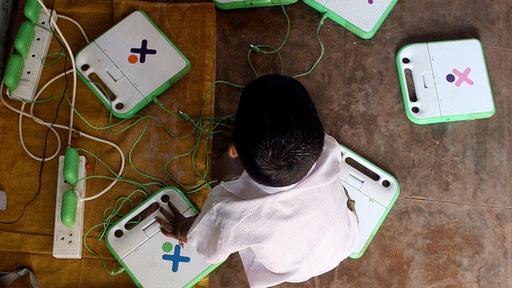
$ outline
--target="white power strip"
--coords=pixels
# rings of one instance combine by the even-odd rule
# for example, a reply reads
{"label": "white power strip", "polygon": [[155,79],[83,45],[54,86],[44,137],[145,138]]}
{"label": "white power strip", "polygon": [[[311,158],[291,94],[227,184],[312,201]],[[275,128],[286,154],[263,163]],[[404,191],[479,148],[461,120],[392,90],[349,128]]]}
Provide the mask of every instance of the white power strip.
{"label": "white power strip", "polygon": [[[24,66],[21,78],[17,88],[9,94],[10,98],[31,102],[32,101],[37,90],[44,65],[52,37],[52,33],[50,29],[50,25],[49,16],[43,11],[41,11],[38,21],[34,27],[35,35],[28,53],[24,61]],[[55,12],[53,12],[51,17],[55,20],[57,16]]]}
{"label": "white power strip", "polygon": [[[53,257],[61,259],[79,259],[82,257],[82,253],[84,210],[84,203],[79,200],[85,196],[85,180],[79,181],[75,187],[75,191],[79,197],[77,205],[75,226],[74,224],[71,228],[63,224],[61,220],[61,211],[63,194],[71,187],[64,181],[63,173],[64,161],[64,156],[59,156],[59,163],[57,185],[56,203],[54,228]],[[84,156],[80,156],[79,173],[79,180],[86,176],[86,167],[85,169],[86,160]]]}

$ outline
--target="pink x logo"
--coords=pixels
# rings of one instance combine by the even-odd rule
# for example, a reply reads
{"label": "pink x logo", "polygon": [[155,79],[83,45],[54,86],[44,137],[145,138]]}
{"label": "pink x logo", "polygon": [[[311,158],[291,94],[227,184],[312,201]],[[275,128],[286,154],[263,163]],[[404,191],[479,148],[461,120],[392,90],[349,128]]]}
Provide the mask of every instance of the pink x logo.
{"label": "pink x logo", "polygon": [[[452,70],[453,74],[455,74],[458,78],[456,82],[455,83],[456,86],[459,87],[465,82],[469,85],[472,86],[474,83],[474,81],[469,78],[469,75],[471,71],[471,68],[467,67],[463,72],[458,71],[460,70],[454,69]],[[452,82],[454,81],[449,81]]]}

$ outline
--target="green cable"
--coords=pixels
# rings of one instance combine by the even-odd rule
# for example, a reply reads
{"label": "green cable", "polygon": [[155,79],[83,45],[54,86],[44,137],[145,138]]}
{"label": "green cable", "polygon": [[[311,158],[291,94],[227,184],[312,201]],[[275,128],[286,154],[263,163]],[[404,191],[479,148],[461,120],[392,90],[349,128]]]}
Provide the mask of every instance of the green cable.
{"label": "green cable", "polygon": [[[259,72],[257,71],[252,62],[251,57],[252,53],[254,50],[255,49],[251,48],[255,46],[252,46],[248,51],[247,57],[247,61],[251,69],[257,78],[260,76]],[[279,62],[280,60],[281,74],[284,74],[284,65],[282,57],[280,52],[278,51],[279,52],[275,52],[278,56]],[[266,45],[257,45],[260,47],[264,47],[273,48],[272,46]]]}
{"label": "green cable", "polygon": [[[131,193],[143,193],[147,198],[149,186],[160,186],[165,185],[165,181],[144,172],[136,167],[132,160],[132,154],[145,135],[149,127],[149,121],[154,121],[172,137],[179,138],[189,137],[195,134],[194,141],[190,151],[174,156],[165,163],[165,170],[175,182],[180,183],[169,170],[169,165],[174,161],[184,157],[190,157],[194,174],[198,178],[195,185],[187,185],[187,193],[194,193],[205,188],[212,189],[211,185],[217,181],[208,181],[207,178],[210,162],[208,150],[211,137],[221,132],[217,128],[228,125],[224,122],[233,119],[234,114],[218,117],[205,117],[205,109],[209,98],[209,91],[207,91],[199,118],[190,117],[186,112],[170,110],[159,101],[155,101],[158,107],[174,117],[192,124],[193,129],[183,135],[179,135],[170,129],[161,121],[157,118],[152,116],[138,116],[113,123],[113,116],[110,112],[108,125],[102,126],[94,124],[81,114],[76,107],[71,107],[82,121],[91,128],[97,130],[110,130],[114,134],[122,133],[144,121],[144,126],[136,140],[131,147],[128,159],[131,167],[139,174],[155,181],[143,183],[117,175],[109,165],[92,152],[79,148],[80,151],[94,158],[111,173],[114,177],[98,175],[85,176],[79,180],[93,179],[112,180],[116,179],[120,182],[128,183],[139,188]],[[105,237],[106,233],[111,226],[112,221],[117,217],[122,217],[121,211],[122,207],[133,207],[132,194],[118,198],[115,202],[114,206],[104,211],[103,222],[90,228],[84,236],[86,240],[92,230],[102,228],[98,241]],[[282,58],[279,52],[286,42],[290,30],[289,26],[285,38],[277,49],[263,45],[254,46],[253,51],[262,54],[272,54],[277,53],[283,68]],[[110,271],[100,255],[96,253],[87,245],[87,241],[83,241],[87,250],[100,258],[104,267],[110,275],[115,275],[123,272],[123,268],[117,271]],[[244,88],[243,85],[221,80],[212,83],[213,88],[217,85],[226,85],[236,88]],[[201,148],[204,147],[204,167],[198,166]],[[282,7],[285,16],[289,22],[285,9]],[[62,55],[56,53],[57,61]],[[52,99],[44,98],[45,102]]]}
{"label": "green cable", "polygon": [[59,94],[55,94],[45,98],[36,100],[37,101],[33,101],[22,99],[15,99],[17,100],[24,103],[29,104],[43,104],[48,102],[56,98],[58,98],[58,99],[64,95],[61,93]]}
{"label": "green cable", "polygon": [[[85,232],[83,237],[84,247],[93,255],[98,258],[109,275],[114,276],[118,275],[124,272],[124,268],[119,269],[116,271],[110,270],[107,265],[104,258],[90,247],[87,242],[89,234],[94,230],[102,228],[96,239],[98,243],[104,239],[113,222],[115,217],[122,217],[125,215],[121,213],[121,211],[126,203],[130,203],[130,210],[136,206],[133,204],[132,197],[137,193],[141,193],[146,199],[150,195],[145,191],[137,189],[137,190],[132,191],[129,195],[125,196],[118,197],[115,202],[113,207],[106,208],[103,214],[104,215],[103,222],[95,225]],[[138,222],[133,223],[137,224]]]}
{"label": "green cable", "polygon": [[[197,145],[194,145],[191,155],[193,161],[192,162],[192,166],[197,176],[201,178],[201,181],[205,182],[204,181],[208,172],[205,168],[205,171],[203,175],[202,175],[197,166],[197,160],[196,156],[200,146],[203,133],[204,133],[204,129],[198,129],[196,136],[196,141]],[[206,105],[208,99],[209,93],[208,94],[208,90],[204,98],[205,98],[203,103],[204,103],[202,107],[199,122],[199,127],[202,127],[202,124],[204,116]],[[205,139],[205,155],[209,154],[208,153],[208,142],[209,138]],[[206,161],[205,164],[207,164]]]}
{"label": "green cable", "polygon": [[[200,146],[202,137],[204,130],[199,128],[196,134],[196,141],[197,145],[192,150],[192,155],[193,159],[197,159],[196,156]],[[199,120],[198,127],[202,127],[202,125],[205,109],[206,104],[208,96],[208,92],[205,95],[204,103],[201,109],[200,119]],[[196,174],[200,174],[199,170],[197,169],[197,165],[196,161],[192,161],[192,165],[194,170]],[[206,139],[205,145],[207,148],[208,139]],[[205,153],[207,153],[207,149],[206,148]]]}
{"label": "green cable", "polygon": [[[157,105],[157,106],[163,110],[165,112],[181,120],[183,120],[190,123],[197,128],[199,128],[196,121],[186,113],[182,111],[174,112],[176,111],[171,110],[165,106],[162,102],[156,98],[153,100]],[[206,103],[207,102],[203,103],[203,109],[205,104],[206,106]],[[229,83],[233,85],[237,85],[239,84]],[[187,134],[188,137],[191,134]],[[207,100],[206,98],[205,101]]]}
{"label": "green cable", "polygon": [[[116,217],[122,217],[121,210],[125,207],[134,207],[134,203],[131,198],[136,193],[142,193],[146,198],[149,194],[149,187],[166,185],[166,181],[150,175],[137,168],[132,161],[132,153],[141,141],[148,129],[149,121],[154,121],[172,137],[180,139],[195,135],[195,140],[190,150],[183,154],[171,158],[166,165],[166,172],[168,172],[168,165],[181,157],[190,156],[194,173],[199,179],[199,183],[189,187],[187,193],[194,193],[205,188],[212,189],[211,185],[217,181],[206,181],[209,168],[209,155],[208,151],[210,138],[217,133],[221,133],[215,128],[224,126],[226,121],[232,119],[234,114],[218,117],[205,117],[205,112],[210,95],[208,90],[204,97],[204,101],[199,118],[190,117],[186,112],[170,110],[157,100],[156,104],[167,113],[179,119],[192,124],[193,128],[189,132],[179,135],[173,131],[159,119],[153,116],[137,116],[113,123],[113,115],[110,108],[108,125],[103,126],[94,124],[78,111],[77,107],[71,107],[79,118],[89,127],[96,130],[109,130],[114,134],[123,133],[144,121],[144,126],[136,140],[131,147],[128,159],[131,166],[136,172],[155,181],[144,183],[117,175],[111,166],[93,153],[83,148],[78,148],[79,151],[93,158],[101,165],[105,167],[112,176],[100,175],[91,175],[83,177],[79,181],[90,179],[113,180],[132,185],[138,188],[127,196],[123,196],[114,201],[114,206],[104,211],[103,222],[90,228],[84,235],[84,245],[89,252],[99,258],[107,272],[111,275],[116,275],[124,272],[123,268],[116,271],[109,270],[103,258],[89,247],[86,240],[93,230],[102,228],[98,241],[104,238],[108,230]],[[48,54],[44,59],[45,60],[55,57],[52,62],[46,63],[51,66],[62,58],[68,56],[61,51]],[[220,84],[240,88],[245,86],[220,80],[212,83],[213,87]],[[204,149],[204,167],[199,167],[198,163],[202,146]],[[52,100],[56,96],[52,96],[35,102],[35,104],[41,104]],[[70,100],[66,97],[67,102],[71,105]],[[99,89],[104,88],[98,84]]]}
{"label": "green cable", "polygon": [[140,188],[143,190],[148,191],[144,184],[140,183],[137,181],[130,179],[125,178],[121,176],[117,177],[113,177],[101,175],[92,175],[90,176],[86,176],[79,179],[78,181],[82,181],[92,179],[111,180],[111,181],[116,180],[119,182],[127,183]]}
{"label": "green cable", "polygon": [[130,165],[136,172],[145,177],[160,182],[165,186],[167,185],[165,181],[157,177],[151,175],[141,170],[135,166],[132,160],[132,154],[138,144],[144,136],[146,132],[148,129],[149,125],[145,125],[141,133],[135,141],[131,147],[128,154],[128,161]]}
{"label": "green cable", "polygon": [[[61,58],[66,57],[69,59],[67,53],[64,53],[65,48],[61,45],[61,50],[59,51],[51,52],[46,55],[41,59],[41,63],[47,62],[46,61],[47,59],[54,55],[58,55],[57,56],[51,63],[47,63],[43,64],[43,67],[47,67],[52,65],[58,62]],[[53,31],[38,23],[36,23],[35,26],[37,26],[40,28],[49,32],[54,36],[53,33]]]}
{"label": "green cable", "polygon": [[[271,54],[278,53],[284,46],[288,40],[291,29],[291,22],[284,5],[280,5],[286,20],[287,24],[287,30],[284,38],[280,45],[277,48],[273,49],[273,47],[262,47],[262,45],[251,45],[251,48],[256,51],[254,52],[265,54]],[[271,48],[274,50],[267,51],[269,50],[261,49],[262,48]]]}
{"label": "green cable", "polygon": [[[86,240],[91,232],[96,229],[102,228],[97,241],[102,241],[115,218],[125,216],[120,212],[127,204],[130,210],[135,206],[132,197],[137,193],[141,193],[147,198],[149,194],[147,186],[161,186],[166,185],[165,180],[148,174],[135,166],[132,160],[132,153],[143,138],[149,127],[148,121],[154,121],[172,137],[179,138],[189,137],[195,133],[195,140],[190,150],[172,157],[164,164],[164,169],[169,178],[180,186],[187,188],[184,192],[188,194],[197,192],[205,188],[212,189],[212,185],[217,181],[207,181],[207,177],[210,163],[209,164],[208,150],[210,138],[219,133],[218,127],[228,125],[224,122],[231,119],[236,115],[232,114],[226,116],[205,118],[204,114],[209,94],[207,90],[199,118],[194,118],[181,111],[177,112],[169,109],[158,100],[154,101],[162,110],[178,119],[188,122],[195,128],[185,135],[179,135],[170,129],[160,120],[152,116],[138,116],[112,123],[112,113],[110,113],[108,126],[98,126],[91,123],[74,107],[75,112],[86,125],[97,130],[103,130],[110,129],[113,134],[122,133],[142,122],[146,123],[140,134],[130,148],[128,159],[130,166],[138,173],[146,178],[154,180],[153,182],[143,183],[117,175],[109,165],[93,153],[81,148],[78,149],[94,158],[110,172],[115,177],[96,175],[86,176],[79,180],[92,179],[117,180],[141,188],[131,192],[128,196],[122,196],[116,199],[114,206],[106,209],[103,216],[103,222],[92,227],[84,234],[84,245],[89,252],[99,258],[109,275],[115,275],[125,272],[123,268],[116,271],[109,270],[103,258],[89,247]],[[288,25],[287,30],[282,42],[277,48],[267,45],[252,45],[248,53],[248,63],[257,77],[258,72],[252,63],[251,56],[253,52],[264,55],[277,54],[281,65],[281,73],[283,73],[284,67],[282,56],[280,52],[288,40],[291,28],[291,23],[288,15],[283,5],[280,5]],[[169,171],[169,165],[178,159],[190,156],[192,167],[195,175],[199,179],[193,184],[183,184]],[[316,30],[316,36],[321,49],[320,56],[306,72],[293,76],[297,78],[309,75],[317,66],[323,58],[325,49],[319,34],[326,16],[324,14]],[[246,86],[223,80],[217,80],[212,84],[213,88],[217,85],[225,85],[241,89]],[[198,165],[199,150],[204,145],[204,167],[202,170]],[[130,121],[134,121],[116,131],[112,129]],[[63,56],[57,53],[57,61]],[[49,101],[53,98],[49,97],[42,100]]]}
{"label": "green cable", "polygon": [[[140,142],[144,136],[146,132],[149,127],[147,122],[143,129],[141,133],[131,147],[128,156],[128,161],[130,165],[136,172],[144,177],[157,181],[157,183],[154,182],[149,184],[152,185],[165,186],[166,184],[164,180],[149,174],[136,167],[132,159],[132,154],[136,147]],[[178,139],[188,137],[193,134],[194,130],[184,135],[176,135],[172,130],[168,128],[158,119],[152,116],[133,116],[138,118],[137,120],[117,131],[111,131],[115,134],[121,133],[143,121],[147,119],[152,120],[156,122],[168,133],[172,136]],[[76,108],[73,108],[80,119],[88,126],[94,129],[99,130],[111,129],[125,123],[128,119],[123,120],[116,123],[105,126],[97,126],[93,124],[84,117]],[[184,116],[179,118],[184,119]],[[162,107],[161,105],[158,106]]]}
{"label": "green cable", "polygon": [[133,164],[132,156],[133,152],[144,136],[150,126],[147,125],[146,124],[141,133],[131,147],[128,156],[128,161],[130,165],[136,172],[144,177],[157,181],[158,182],[152,182],[148,184],[153,185],[165,186],[167,185],[165,180],[159,178],[149,174],[136,167],[134,163]]}
{"label": "green cable", "polygon": [[323,43],[320,37],[320,31],[324,24],[325,19],[328,17],[326,13],[324,13],[317,27],[316,32],[316,36],[321,49],[320,55],[311,67],[306,71],[297,75],[293,76],[293,78],[297,78],[309,75],[316,67],[321,61],[323,58],[325,52],[325,48]]}
{"label": "green cable", "polygon": [[[249,65],[251,69],[254,73],[256,77],[256,79],[259,75],[252,62],[251,57],[253,51],[259,54],[269,55],[273,54],[277,54],[280,62],[281,70],[281,74],[284,74],[284,65],[282,57],[280,52],[283,47],[287,43],[291,29],[291,22],[284,5],[280,5],[284,16],[286,20],[287,24],[287,30],[285,35],[281,43],[277,48],[273,48],[272,46],[268,45],[261,45],[259,44],[255,45],[251,44],[247,56],[247,60]],[[267,48],[270,49],[271,50],[267,50]]]}
{"label": "green cable", "polygon": [[169,109],[162,103],[157,99],[159,98],[156,98],[152,101],[156,103],[158,107],[165,111],[166,113],[170,114],[175,117],[179,119],[184,120],[182,117],[182,113],[184,113],[180,111],[177,113],[174,111]]}
{"label": "green cable", "polygon": [[[200,172],[197,166],[197,160],[196,156],[197,154],[198,148],[192,149],[192,158],[195,161],[192,161],[192,165],[197,176],[201,178],[199,183],[203,182],[205,186],[212,190],[211,183],[215,183],[217,181],[207,181],[206,179],[209,169],[208,145],[208,140],[214,133],[208,132],[208,135],[205,140],[205,157],[204,161],[205,165],[204,173]],[[199,145],[202,138],[202,133],[207,130],[200,130],[198,134],[197,139]],[[194,193],[200,190],[199,188],[191,191],[187,191],[187,193]],[[202,120],[204,117],[204,110],[205,106],[203,106],[201,117]],[[213,132],[214,132],[218,124],[213,127]],[[205,98],[209,97],[206,93]],[[205,101],[206,104],[206,98]]]}
{"label": "green cable", "polygon": [[[269,45],[250,45],[250,49],[248,50],[247,59],[249,66],[257,78],[261,75],[256,69],[253,64],[251,58],[253,52],[266,55],[273,54],[277,54],[280,62],[281,70],[281,74],[284,74],[284,66],[282,57],[280,52],[288,40],[291,28],[291,24],[290,19],[283,5],[281,5],[285,18],[287,22],[287,31],[279,47],[275,48]],[[324,22],[327,18],[327,14],[323,14],[321,19],[317,27],[315,34],[318,42],[321,49],[320,55],[310,68],[304,72],[293,76],[293,78],[298,78],[306,76],[313,72],[318,65],[324,57],[325,49],[324,45],[320,37],[320,31],[324,24]],[[242,85],[235,84],[228,81],[223,81],[220,83],[232,86],[238,88],[243,88]]]}
{"label": "green cable", "polygon": [[194,188],[183,192],[186,194],[193,194],[202,190],[205,188],[212,189],[212,185],[218,182],[217,180],[213,180],[211,181],[204,181],[204,183],[200,184]]}
{"label": "green cable", "polygon": [[[124,119],[118,122],[104,126],[98,126],[94,124],[93,124],[88,120],[80,113],[76,107],[73,108],[75,114],[79,117],[79,119],[83,122],[89,127],[96,130],[105,130],[113,128],[123,124],[135,118],[139,118],[139,119],[128,126],[126,129],[130,128],[137,124],[140,119],[143,117],[137,115],[133,117],[128,119]],[[66,98],[67,102],[71,107],[71,100],[67,97]]]}
{"label": "green cable", "polygon": [[168,108],[156,98],[153,101],[156,103],[159,108],[160,108],[165,112],[181,120],[183,120],[192,124],[194,127],[199,128],[197,125],[196,121],[195,121],[186,113],[182,111],[174,112],[176,111],[171,110]]}
{"label": "green cable", "polygon": [[[220,132],[215,130],[209,133],[207,125],[214,123],[216,127],[222,125],[225,120],[234,118],[234,114],[219,117],[205,118],[204,114],[208,99],[212,89],[219,83],[224,82],[243,87],[240,85],[229,82],[220,80],[214,82],[209,90],[205,93],[201,114],[199,118],[193,118],[181,111],[178,112],[181,119],[188,121],[196,128],[196,134],[195,141],[192,147],[189,151],[176,155],[167,160],[164,166],[164,170],[172,182],[176,183],[183,190],[189,190],[183,192],[190,193],[196,192],[207,185],[211,189],[211,183],[215,183],[215,181],[206,181],[207,174],[208,174],[209,160],[207,151],[209,138]],[[169,170],[169,165],[176,160],[187,156],[191,156],[191,162],[194,172],[199,179],[195,184],[185,184],[178,180]],[[205,140],[205,171],[202,173],[197,165],[197,155],[204,135],[208,136]],[[164,104],[157,100],[155,103],[163,110],[169,112],[169,110]]]}
{"label": "green cable", "polygon": [[76,148],[77,151],[80,151],[93,157],[97,161],[101,163],[110,173],[116,176],[118,176],[109,165],[98,157],[98,156],[91,152],[83,148]]}
{"label": "green cable", "polygon": [[[88,236],[92,231],[97,229],[100,227],[104,226],[104,223],[100,223],[95,225],[85,232],[83,238],[83,244],[87,251],[99,259],[104,268],[107,272],[108,274],[113,276],[116,275],[114,271],[110,270],[105,262],[105,260],[101,255],[90,248],[88,243],[87,240]],[[97,242],[100,242],[100,239],[97,239]]]}
{"label": "green cable", "polygon": [[[203,127],[204,116],[206,105],[209,95],[210,90],[205,93],[205,97],[201,111],[201,114],[198,120],[194,120],[189,117],[189,120],[195,124],[196,130],[196,136],[194,144],[190,150],[184,153],[179,154],[172,157],[171,159],[167,160],[164,166],[164,169],[169,178],[181,188],[186,193],[191,193],[199,191],[203,187],[207,186],[211,188],[211,184],[209,181],[205,181],[208,173],[208,161],[207,163],[208,155],[208,146],[209,136],[205,141],[205,170],[203,174],[197,166],[197,153],[201,144],[201,139],[207,128]],[[194,172],[199,179],[199,180],[193,182],[197,184],[186,184],[178,180],[169,170],[169,165],[176,160],[190,155],[192,165]],[[210,136],[210,132],[206,135]],[[221,117],[226,119],[227,117]],[[229,114],[228,117],[231,117]]]}
{"label": "green cable", "polygon": [[214,85],[221,84],[229,86],[236,88],[238,88],[242,89],[246,86],[243,85],[234,83],[229,81],[223,80],[217,80],[213,83],[216,84]]}
{"label": "green cable", "polygon": [[[173,157],[166,162],[164,166],[166,172],[171,179],[180,186],[187,188],[192,188],[192,191],[198,191],[207,185],[211,189],[210,183],[214,183],[214,181],[206,181],[207,173],[209,165],[209,161],[207,153],[208,139],[219,132],[215,130],[218,126],[225,125],[224,121],[234,116],[229,114],[230,117],[225,117],[218,120],[214,119],[210,121],[204,119],[204,105],[201,112],[201,116],[198,120],[190,119],[193,122],[197,129],[196,136],[196,141],[191,150],[185,153],[180,154]],[[190,156],[192,161],[192,166],[196,175],[199,179],[196,185],[185,185],[179,182],[169,170],[170,163],[175,160],[186,156]],[[267,55],[270,54],[277,54],[280,60],[282,71],[284,66],[282,62],[280,51],[287,42],[291,28],[291,23],[288,15],[283,5],[281,5],[282,10],[288,25],[288,28],[285,36],[279,47],[275,48],[268,45],[252,45],[248,52],[248,61],[249,65],[258,78],[258,73],[251,61],[251,53],[254,52]],[[322,60],[325,53],[325,48],[320,36],[320,31],[324,24],[325,18],[326,20],[328,15],[324,14],[319,23],[315,33],[321,50],[318,58],[308,70],[292,77],[296,78],[303,77],[312,73]],[[204,161],[205,165],[204,173],[200,171],[199,167],[197,165],[197,153],[198,153],[201,140],[206,129],[202,128],[204,122],[208,122],[211,124],[215,124],[213,130],[207,134],[205,141],[205,157]],[[238,88],[244,88],[244,86],[224,80],[218,80],[212,85],[222,84]],[[208,93],[204,96],[207,97]]]}
{"label": "green cable", "polygon": [[193,155],[193,151],[198,147],[197,139],[196,137],[196,141],[193,146],[190,150],[184,153],[180,154],[174,156],[165,162],[164,166],[164,170],[170,179],[179,186],[185,190],[195,189],[199,184],[196,185],[192,184],[185,184],[181,182],[170,172],[168,168],[170,164],[178,159],[189,156],[191,156],[191,160],[194,164],[195,160],[192,155]]}
{"label": "green cable", "polygon": [[[93,129],[100,130],[110,130],[114,134],[118,134],[124,132],[130,128],[136,125],[143,120],[150,119],[156,122],[169,134],[173,137],[180,139],[188,137],[191,133],[183,135],[177,135],[177,133],[173,131],[169,128],[160,120],[153,116],[144,116],[136,115],[130,118],[121,120],[120,122],[112,123],[113,114],[111,109],[109,109],[110,113],[109,114],[109,125],[103,126],[98,126],[93,124],[82,115],[75,107],[71,107],[78,116],[86,125]],[[116,127],[130,120],[135,118],[139,118],[137,120],[125,127],[115,132],[112,128]],[[94,82],[101,91],[104,95],[108,95],[107,94],[106,90],[100,83]],[[67,102],[71,106],[71,101],[66,97]]]}
{"label": "green cable", "polygon": [[[53,65],[59,62],[66,54],[63,51],[65,50],[60,50],[62,51],[58,51],[49,53],[41,59],[41,63],[45,63],[43,64],[43,67],[48,67]],[[46,60],[48,59],[55,55],[57,55],[57,57],[53,57],[55,58],[50,62],[45,64]]]}
{"label": "green cable", "polygon": [[160,189],[162,186],[163,185],[159,182],[148,182],[146,183],[142,183],[142,185],[147,186],[158,186]]}
{"label": "green cable", "polygon": [[[113,180],[117,179],[118,181],[123,182],[134,185],[134,186],[141,187],[144,191],[148,191],[147,190],[146,186],[156,185],[155,184],[154,182],[145,183],[141,183],[137,181],[120,176],[105,162],[99,158],[96,154],[83,148],[77,148],[77,150],[85,153],[92,157],[107,169],[111,174],[115,176],[115,177],[104,176],[98,175],[92,175],[83,177],[77,181],[77,182],[89,179],[100,179]],[[158,184],[159,187],[162,187],[162,184]]]}
{"label": "green cable", "polygon": [[138,189],[131,192],[128,196],[124,196],[118,197],[114,203],[114,206],[109,208],[105,209],[104,214],[104,218],[103,222],[106,224],[103,230],[99,235],[99,239],[103,239],[106,233],[111,225],[110,225],[114,217],[122,217],[126,214],[122,214],[121,211],[126,202],[130,203],[129,211],[131,211],[135,206],[131,198],[137,193],[141,193],[146,199],[150,195],[145,191]]}

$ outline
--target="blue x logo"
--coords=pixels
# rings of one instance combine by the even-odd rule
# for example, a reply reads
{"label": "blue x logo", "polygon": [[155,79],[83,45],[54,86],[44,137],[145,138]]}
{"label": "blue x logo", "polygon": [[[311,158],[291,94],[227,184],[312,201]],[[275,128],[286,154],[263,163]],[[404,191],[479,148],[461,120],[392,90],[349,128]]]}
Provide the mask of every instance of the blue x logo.
{"label": "blue x logo", "polygon": [[[134,53],[138,53],[140,56],[138,60],[141,62],[139,63],[145,63],[146,57],[146,55],[153,55],[157,54],[157,51],[155,49],[151,49],[147,48],[148,41],[145,39],[143,39],[141,44],[141,48],[132,48],[131,47],[130,52]],[[131,59],[129,58],[130,63],[134,64],[131,61]],[[132,59],[136,61],[136,58],[132,58]]]}
{"label": "blue x logo", "polygon": [[172,254],[164,254],[162,255],[162,259],[168,261],[172,261],[172,269],[173,273],[178,271],[180,262],[182,262],[187,263],[191,261],[190,257],[182,256],[181,253],[181,245],[176,245],[174,248],[174,253]]}

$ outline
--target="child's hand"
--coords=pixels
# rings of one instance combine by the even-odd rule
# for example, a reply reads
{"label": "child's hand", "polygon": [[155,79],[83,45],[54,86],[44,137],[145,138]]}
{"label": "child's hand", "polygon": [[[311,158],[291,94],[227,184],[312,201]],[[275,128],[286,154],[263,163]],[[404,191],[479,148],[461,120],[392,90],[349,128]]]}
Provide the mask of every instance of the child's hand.
{"label": "child's hand", "polygon": [[167,236],[175,239],[179,241],[180,245],[184,245],[187,241],[187,234],[190,228],[197,217],[197,216],[187,218],[182,215],[171,202],[168,202],[168,206],[171,210],[172,214],[166,210],[160,207],[160,212],[164,215],[166,219],[163,219],[159,217],[156,217],[156,221],[161,225],[160,229],[163,234]]}

